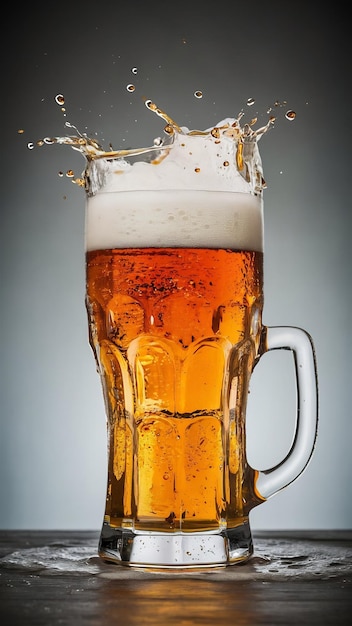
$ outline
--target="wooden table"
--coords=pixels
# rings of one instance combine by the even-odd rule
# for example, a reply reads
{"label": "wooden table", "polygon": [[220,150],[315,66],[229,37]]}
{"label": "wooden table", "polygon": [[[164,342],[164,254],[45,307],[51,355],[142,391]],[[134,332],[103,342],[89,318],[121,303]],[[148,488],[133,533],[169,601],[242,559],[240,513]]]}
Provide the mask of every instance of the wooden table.
{"label": "wooden table", "polygon": [[104,563],[95,555],[99,532],[10,531],[0,533],[0,626],[53,626],[60,625],[183,626],[247,626],[266,625],[331,626],[352,624],[352,531],[284,532],[254,533],[255,554],[247,564],[203,572],[150,572]]}

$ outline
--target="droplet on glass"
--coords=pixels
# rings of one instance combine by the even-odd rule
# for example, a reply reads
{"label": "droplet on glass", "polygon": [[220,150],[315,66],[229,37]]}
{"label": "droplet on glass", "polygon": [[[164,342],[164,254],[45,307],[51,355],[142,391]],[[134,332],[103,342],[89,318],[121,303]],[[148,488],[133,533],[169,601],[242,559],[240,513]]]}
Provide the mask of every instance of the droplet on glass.
{"label": "droplet on glass", "polygon": [[223,162],[224,167],[228,167],[229,165],[229,160],[228,162],[227,160]]}
{"label": "droplet on glass", "polygon": [[197,91],[194,92],[194,96],[199,99],[203,97],[203,95],[202,91],[197,90]]}
{"label": "droplet on glass", "polygon": [[137,74],[137,70],[138,71],[136,67],[133,67],[131,70],[131,71],[133,74]]}
{"label": "droplet on glass", "polygon": [[135,91],[135,86],[132,84],[128,84],[126,88],[128,90],[126,91],[133,92]]}
{"label": "droplet on glass", "polygon": [[294,120],[296,116],[296,113],[292,110],[288,110],[285,115],[286,118],[290,121]]}
{"label": "droplet on glass", "polygon": [[58,173],[59,177],[63,177],[63,175],[64,175],[62,171],[59,171]]}
{"label": "droplet on glass", "polygon": [[34,148],[34,144],[33,142],[29,142],[28,144],[27,142],[27,148],[31,150],[35,149]]}
{"label": "droplet on glass", "polygon": [[71,178],[75,177],[74,176],[74,174],[73,169],[72,171],[71,169],[66,172],[66,177]]}
{"label": "droplet on glass", "polygon": [[63,106],[65,102],[64,96],[62,94],[58,94],[55,96],[55,100],[58,105]]}
{"label": "droplet on glass", "polygon": [[255,103],[255,99],[251,98],[248,98],[247,101],[247,106],[251,106]]}
{"label": "droplet on glass", "polygon": [[163,141],[161,137],[156,137],[153,142],[155,146],[161,146],[163,143]]}
{"label": "droplet on glass", "polygon": [[19,133],[17,134],[23,134],[24,132],[24,130],[23,129],[19,129],[17,132]]}
{"label": "droplet on glass", "polygon": [[196,167],[194,171],[197,173],[201,172],[200,171],[200,168],[198,167]]}

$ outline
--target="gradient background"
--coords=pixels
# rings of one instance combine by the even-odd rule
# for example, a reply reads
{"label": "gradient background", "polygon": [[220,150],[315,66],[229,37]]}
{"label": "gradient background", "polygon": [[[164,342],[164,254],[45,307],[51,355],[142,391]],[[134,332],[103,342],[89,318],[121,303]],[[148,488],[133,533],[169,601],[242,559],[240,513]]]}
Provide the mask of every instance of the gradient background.
{"label": "gradient background", "polygon": [[[163,122],[144,108],[143,97],[152,99],[181,125],[205,129],[227,116],[236,116],[250,97],[256,100],[248,115],[258,114],[258,124],[267,122],[267,110],[276,100],[287,101],[287,108],[279,108],[276,126],[259,143],[268,187],[265,193],[265,324],[302,326],[312,334],[316,348],[320,389],[320,429],[314,457],[300,479],[251,513],[252,529],[332,529],[352,527],[351,469],[351,292],[350,263],[351,210],[350,173],[346,132],[350,125],[350,106],[347,96],[347,35],[344,31],[344,17],[300,3],[142,3],[138,2],[89,4],[76,2],[49,6],[37,2],[6,26],[11,47],[3,57],[2,135],[1,354],[0,527],[22,529],[99,529],[103,516],[106,474],[106,425],[100,385],[89,346],[84,301],[84,192],[58,173],[72,168],[78,176],[84,167],[82,156],[67,147],[53,146],[27,150],[26,143],[46,136],[65,134],[65,120],[114,148],[150,144],[154,137],[162,134]],[[254,374],[248,413],[249,461],[260,470],[281,460],[291,443],[294,417],[294,391],[292,357],[287,351],[265,355]],[[65,95],[66,118],[53,99],[59,92]],[[292,123],[283,118],[288,107],[298,114]],[[271,449],[261,449],[261,440],[272,439]],[[129,95],[125,86],[132,81],[137,88]],[[194,90],[203,90],[203,99],[195,99]]]}

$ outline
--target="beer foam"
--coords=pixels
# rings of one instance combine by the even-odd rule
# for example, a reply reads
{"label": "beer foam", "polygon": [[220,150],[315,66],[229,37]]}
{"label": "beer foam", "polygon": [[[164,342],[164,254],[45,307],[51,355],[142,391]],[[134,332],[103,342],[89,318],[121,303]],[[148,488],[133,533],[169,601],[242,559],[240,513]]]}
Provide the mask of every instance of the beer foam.
{"label": "beer foam", "polygon": [[262,191],[264,184],[256,134],[250,131],[244,134],[237,120],[227,119],[208,131],[190,131],[184,128],[169,126],[171,136],[164,146],[94,156],[89,162],[87,170],[87,201],[86,244],[87,250],[118,247],[173,247],[178,246],[262,250]]}
{"label": "beer foam", "polygon": [[[166,122],[164,141],[159,138],[149,147],[106,152],[95,140],[83,135],[69,121],[64,124],[77,132],[76,136],[44,138],[36,144],[65,144],[82,153],[86,159],[86,170],[81,178],[72,177],[73,182],[85,188],[87,196],[86,243],[87,250],[120,247],[151,247],[187,246],[254,250],[261,251],[263,247],[262,193],[265,186],[258,142],[274,122],[272,115],[265,126],[255,130],[252,127],[256,119],[242,126],[240,121],[245,113],[240,113],[237,118],[226,118],[213,127],[203,131],[193,130],[180,126],[151,101],[147,100],[144,105]],[[64,98],[60,93],[56,100],[61,106]]]}
{"label": "beer foam", "polygon": [[190,131],[184,127],[178,127],[175,123],[167,125],[165,130],[169,134],[168,139],[164,145],[132,150],[123,150],[108,153],[98,150],[88,143],[81,149],[88,157],[88,166],[86,172],[86,190],[90,196],[102,191],[117,191],[163,189],[194,189],[227,191],[259,194],[265,186],[257,140],[267,127],[255,132],[246,125],[245,130],[240,127],[239,120],[228,118],[214,127],[205,131]]}
{"label": "beer foam", "polygon": [[236,249],[263,251],[263,226],[261,197],[245,193],[240,193],[198,190],[160,189],[150,190],[122,191],[118,193],[102,192],[88,198],[87,205],[86,236],[86,250],[118,248],[155,247],[194,247]]}

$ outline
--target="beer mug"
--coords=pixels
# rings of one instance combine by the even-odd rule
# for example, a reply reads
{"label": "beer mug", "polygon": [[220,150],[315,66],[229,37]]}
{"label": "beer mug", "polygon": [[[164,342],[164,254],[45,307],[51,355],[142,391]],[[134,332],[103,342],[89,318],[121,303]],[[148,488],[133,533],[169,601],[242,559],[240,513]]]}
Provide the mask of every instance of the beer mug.
{"label": "beer mug", "polygon": [[[251,510],[297,478],[307,466],[315,444],[317,420],[317,389],[314,351],[310,336],[302,329],[287,327],[267,327],[262,324],[263,294],[263,192],[264,184],[258,140],[265,129],[255,132],[235,119],[227,119],[207,131],[187,131],[162,114],[166,120],[165,139],[148,148],[106,153],[92,151],[87,168],[86,238],[87,306],[91,342],[102,384],[108,424],[108,472],[105,514],[98,551],[103,560],[145,568],[202,568],[232,565],[248,559],[254,550],[248,517]],[[246,454],[246,405],[252,371],[264,352],[278,349],[291,350],[294,357],[298,407],[295,434],[291,448],[280,464],[259,472],[248,465]]]}

